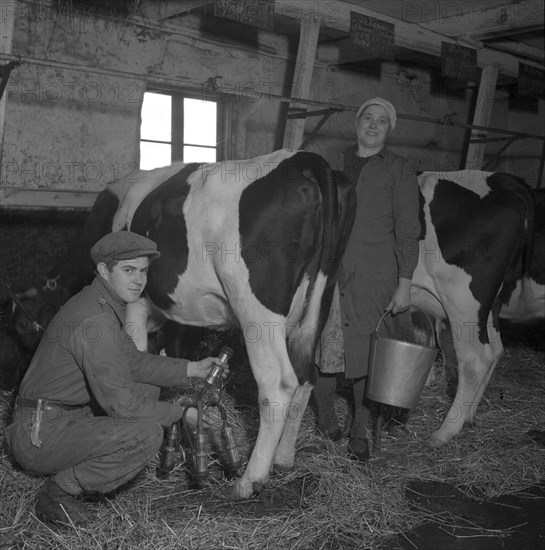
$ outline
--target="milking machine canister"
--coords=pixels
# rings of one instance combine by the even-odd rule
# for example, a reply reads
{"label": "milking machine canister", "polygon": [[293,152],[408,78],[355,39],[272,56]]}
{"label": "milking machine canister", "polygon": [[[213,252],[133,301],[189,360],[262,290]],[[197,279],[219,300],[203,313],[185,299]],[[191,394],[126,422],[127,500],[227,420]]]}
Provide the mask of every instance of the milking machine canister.
{"label": "milking machine canister", "polygon": [[[206,450],[206,436],[203,425],[203,417],[204,401],[206,394],[218,387],[221,395],[223,380],[223,372],[233,354],[231,347],[223,346],[218,356],[222,364],[215,366],[206,378],[202,387],[197,395],[196,401],[185,408],[182,418],[182,423],[185,434],[192,451],[192,475],[198,481],[208,478],[208,454]],[[226,411],[218,399],[210,401],[207,406],[215,406],[219,409],[222,419],[221,439],[225,454],[225,465],[227,470],[231,472],[238,470],[243,465],[236,443],[232,426],[228,422]],[[179,429],[176,422],[167,431],[167,439],[163,456],[161,468],[163,475],[167,475],[174,467],[177,460],[175,456],[178,448],[183,454],[183,449],[178,445]],[[197,409],[197,424],[195,429],[190,428],[186,421],[187,410],[192,407]]]}

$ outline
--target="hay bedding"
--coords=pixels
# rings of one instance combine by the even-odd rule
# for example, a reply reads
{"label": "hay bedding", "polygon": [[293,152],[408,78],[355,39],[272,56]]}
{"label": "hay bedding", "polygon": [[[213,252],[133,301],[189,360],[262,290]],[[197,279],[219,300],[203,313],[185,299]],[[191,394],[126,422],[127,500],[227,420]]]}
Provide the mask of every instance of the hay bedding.
{"label": "hay bedding", "polygon": [[[452,515],[429,510],[407,499],[404,490],[416,480],[452,484],[470,498],[491,498],[519,491],[535,485],[545,479],[545,448],[527,434],[532,430],[542,431],[545,426],[545,351],[513,347],[506,351],[488,387],[478,412],[478,426],[466,426],[462,434],[443,449],[433,450],[425,442],[449,408],[450,400],[445,393],[446,380],[440,371],[432,385],[426,388],[406,427],[393,436],[384,431],[380,451],[375,451],[368,466],[350,461],[346,455],[346,441],[333,443],[316,435],[314,411],[307,408],[301,428],[295,469],[287,474],[273,473],[270,483],[258,497],[241,503],[231,503],[223,498],[226,481],[222,472],[218,429],[213,429],[210,439],[211,464],[209,479],[196,489],[183,464],[179,464],[167,479],[157,479],[158,457],[114,498],[106,497],[91,505],[95,515],[88,528],[60,530],[46,526],[33,515],[34,498],[42,481],[20,471],[11,461],[3,443],[0,458],[0,548],[5,549],[156,549],[318,549],[381,548],[394,535],[431,521],[450,533],[461,521]],[[243,453],[248,456],[257,432],[257,410],[255,400],[255,387],[247,369],[241,369],[230,384],[237,399],[227,395],[225,401]],[[344,419],[347,408],[345,398],[339,397],[336,404],[339,418]],[[10,394],[3,391],[1,402],[5,414]],[[507,536],[510,531],[490,530],[490,536]],[[213,424],[219,428],[219,413]],[[189,386],[188,396],[197,388]],[[247,398],[241,405],[241,394]]]}

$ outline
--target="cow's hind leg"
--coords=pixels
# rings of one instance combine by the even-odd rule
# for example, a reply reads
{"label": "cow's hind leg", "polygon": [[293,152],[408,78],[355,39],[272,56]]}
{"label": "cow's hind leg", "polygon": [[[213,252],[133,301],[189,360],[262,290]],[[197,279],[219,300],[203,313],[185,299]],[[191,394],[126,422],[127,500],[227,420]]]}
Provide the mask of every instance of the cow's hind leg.
{"label": "cow's hind leg", "polygon": [[245,471],[228,496],[235,500],[248,498],[255,492],[259,492],[268,481],[274,456],[284,428],[286,416],[289,412],[297,389],[299,385],[289,359],[284,342],[278,340],[274,342],[261,341],[246,344],[253,373],[257,383],[260,418],[259,430],[256,442]]}
{"label": "cow's hind leg", "polygon": [[295,393],[292,401],[286,411],[284,429],[274,457],[274,467],[280,470],[288,470],[293,467],[295,458],[295,447],[300,425],[310,397],[312,390],[312,385],[306,381],[303,385],[299,385]]}
{"label": "cow's hind leg", "polygon": [[488,333],[490,346],[493,356],[493,360],[486,373],[482,382],[479,387],[475,396],[475,402],[474,406],[470,408],[469,415],[467,420],[473,424],[475,423],[475,417],[478,406],[480,402],[496,366],[503,354],[503,346],[500,334],[493,325],[492,320],[492,314],[490,314],[488,322]]}
{"label": "cow's hind leg", "polygon": [[458,358],[458,386],[456,395],[448,413],[439,429],[432,434],[431,440],[432,446],[440,446],[446,443],[461,431],[466,420],[472,420],[479,401],[495,363],[491,346],[477,341],[470,343],[455,342],[455,347]]}

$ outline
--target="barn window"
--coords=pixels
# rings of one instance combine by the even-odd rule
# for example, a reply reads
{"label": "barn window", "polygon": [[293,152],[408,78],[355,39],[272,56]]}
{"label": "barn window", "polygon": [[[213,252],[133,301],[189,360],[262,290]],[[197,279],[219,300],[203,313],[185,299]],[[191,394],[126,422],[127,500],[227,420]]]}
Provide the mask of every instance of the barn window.
{"label": "barn window", "polygon": [[145,92],[141,115],[140,154],[140,169],[150,169],[167,165],[174,161],[193,162],[214,162],[219,159],[218,142],[218,106],[217,102],[181,94],[174,94],[154,92]]}

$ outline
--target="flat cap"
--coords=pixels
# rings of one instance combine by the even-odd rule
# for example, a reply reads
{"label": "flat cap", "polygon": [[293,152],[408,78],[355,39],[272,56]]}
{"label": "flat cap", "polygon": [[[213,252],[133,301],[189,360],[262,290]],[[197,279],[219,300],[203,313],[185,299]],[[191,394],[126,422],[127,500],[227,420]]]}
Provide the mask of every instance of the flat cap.
{"label": "flat cap", "polygon": [[395,129],[397,117],[396,111],[392,103],[384,99],[379,97],[375,97],[364,102],[360,107],[355,118],[358,119],[365,109],[367,107],[370,105],[378,105],[384,108],[388,114],[390,123],[391,130]]}
{"label": "flat cap", "polygon": [[107,234],[91,247],[90,254],[95,265],[101,262],[106,263],[111,260],[126,260],[141,257],[148,257],[152,260],[160,257],[160,253],[155,242],[146,237],[130,231],[120,231]]}

